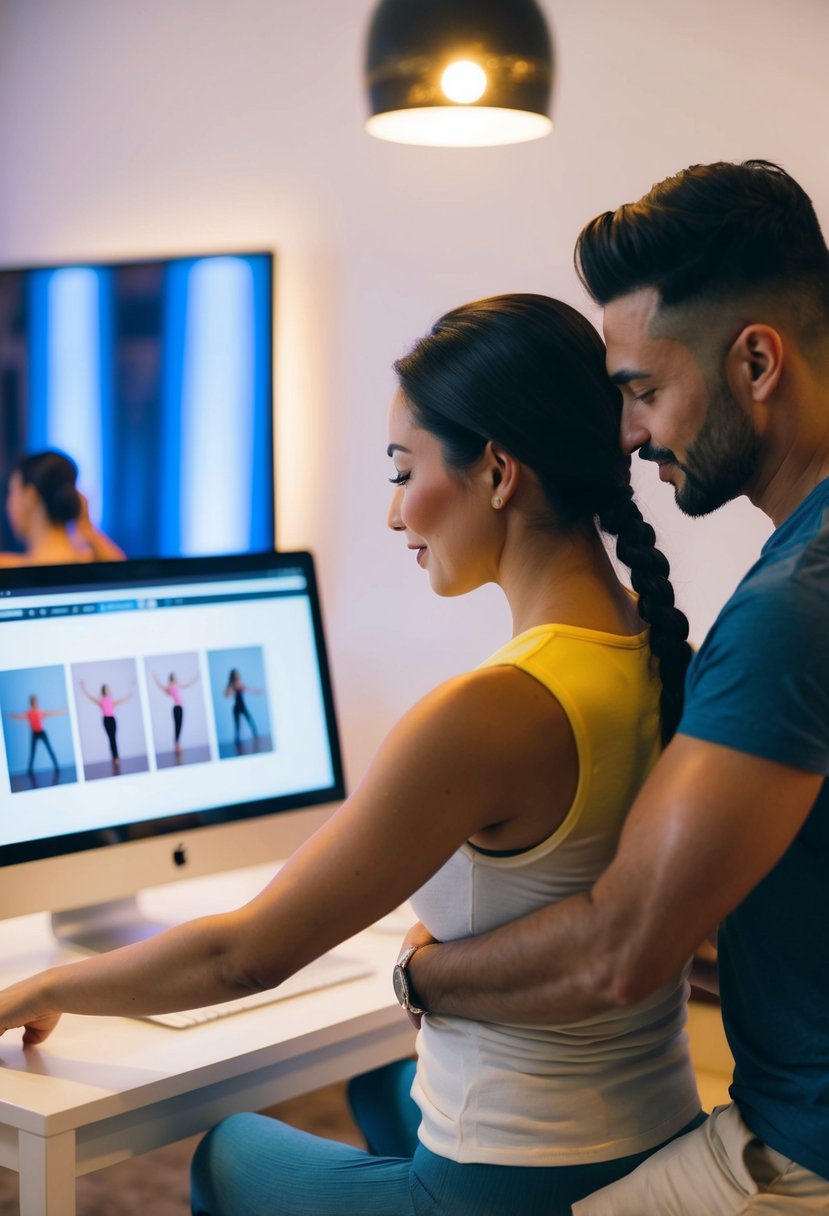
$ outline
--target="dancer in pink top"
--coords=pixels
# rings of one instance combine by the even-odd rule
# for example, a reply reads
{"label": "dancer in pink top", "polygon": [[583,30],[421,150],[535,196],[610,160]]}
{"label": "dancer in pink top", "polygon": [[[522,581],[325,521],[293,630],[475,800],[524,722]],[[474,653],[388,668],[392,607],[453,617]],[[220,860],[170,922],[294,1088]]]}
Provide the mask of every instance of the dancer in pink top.
{"label": "dancer in pink top", "polygon": [[112,758],[113,766],[116,770],[120,770],[120,758],[118,752],[116,739],[117,723],[114,713],[115,708],[127,700],[133,695],[132,690],[123,697],[114,700],[108,684],[102,684],[99,698],[93,695],[87,690],[83,680],[79,684],[84,695],[101,709],[103,726],[108,738]]}
{"label": "dancer in pink top", "polygon": [[182,691],[192,686],[199,678],[198,673],[189,681],[182,683],[178,682],[174,673],[170,673],[166,684],[159,679],[155,672],[151,671],[152,678],[160,690],[171,698],[173,705],[174,746],[176,754],[180,755],[182,750],[180,742],[180,738],[183,722],[184,705],[183,704]]}

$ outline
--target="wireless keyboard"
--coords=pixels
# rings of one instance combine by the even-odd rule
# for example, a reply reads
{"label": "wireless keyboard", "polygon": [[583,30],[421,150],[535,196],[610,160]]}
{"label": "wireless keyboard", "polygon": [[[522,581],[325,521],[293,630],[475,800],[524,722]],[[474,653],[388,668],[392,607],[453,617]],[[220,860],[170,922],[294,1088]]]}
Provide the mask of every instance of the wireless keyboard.
{"label": "wireless keyboard", "polygon": [[173,1028],[182,1029],[203,1024],[228,1016],[363,977],[373,973],[373,968],[361,960],[332,950],[297,972],[276,988],[251,994],[223,1003],[200,1008],[166,1014],[147,1015],[146,1019]]}

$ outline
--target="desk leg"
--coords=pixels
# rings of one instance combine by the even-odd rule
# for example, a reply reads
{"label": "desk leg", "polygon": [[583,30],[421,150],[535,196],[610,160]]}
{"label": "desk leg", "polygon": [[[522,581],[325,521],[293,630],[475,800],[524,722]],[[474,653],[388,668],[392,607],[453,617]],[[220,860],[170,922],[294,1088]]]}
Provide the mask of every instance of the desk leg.
{"label": "desk leg", "polygon": [[75,1132],[71,1131],[49,1138],[21,1131],[19,1135],[19,1160],[20,1216],[76,1216],[75,1193]]}

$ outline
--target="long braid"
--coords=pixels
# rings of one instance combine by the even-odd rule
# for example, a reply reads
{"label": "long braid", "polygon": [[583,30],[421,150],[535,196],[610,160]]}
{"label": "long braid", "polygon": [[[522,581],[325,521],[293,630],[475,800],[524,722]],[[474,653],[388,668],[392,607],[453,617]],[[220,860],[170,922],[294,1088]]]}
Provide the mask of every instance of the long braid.
{"label": "long braid", "polygon": [[675,605],[674,590],[669,580],[670,568],[667,558],[656,546],[655,531],[643,518],[629,485],[614,489],[607,505],[599,514],[599,522],[604,531],[616,537],[616,552],[620,561],[629,568],[633,588],[639,597],[639,612],[650,628],[650,648],[658,660],[662,689],[660,702],[663,744],[667,744],[675,732],[682,713],[685,677],[692,652],[687,640],[689,629],[688,619]]}

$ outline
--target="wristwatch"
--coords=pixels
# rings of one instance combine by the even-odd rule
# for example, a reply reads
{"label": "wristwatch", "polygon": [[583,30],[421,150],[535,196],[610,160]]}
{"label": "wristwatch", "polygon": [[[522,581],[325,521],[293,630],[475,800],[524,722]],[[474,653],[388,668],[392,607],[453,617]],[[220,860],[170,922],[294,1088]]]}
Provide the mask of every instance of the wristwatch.
{"label": "wristwatch", "polygon": [[407,971],[408,966],[415,952],[421,947],[416,944],[410,946],[402,953],[394,967],[392,979],[394,991],[399,1004],[409,1013],[418,1016],[426,1012],[423,1008],[418,1007],[414,1004],[412,999],[414,995],[409,979]]}

